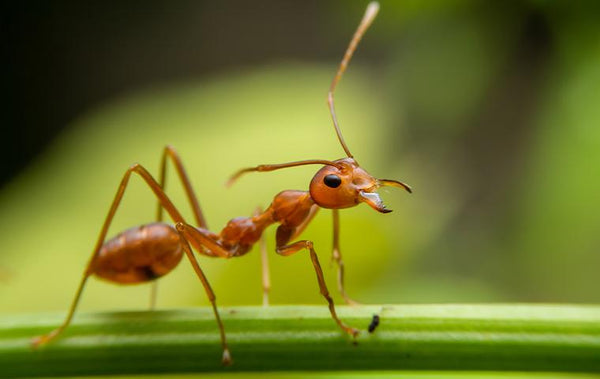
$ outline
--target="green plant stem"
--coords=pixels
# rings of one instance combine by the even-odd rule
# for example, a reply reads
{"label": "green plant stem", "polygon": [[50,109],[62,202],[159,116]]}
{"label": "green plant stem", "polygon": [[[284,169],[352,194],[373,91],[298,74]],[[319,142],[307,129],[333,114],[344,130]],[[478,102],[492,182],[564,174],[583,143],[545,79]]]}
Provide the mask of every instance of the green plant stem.
{"label": "green plant stem", "polygon": [[[202,308],[152,312],[86,313],[76,314],[73,323],[59,339],[37,350],[32,350],[29,345],[32,337],[48,332],[60,324],[65,314],[36,314],[3,316],[0,320],[0,377],[55,376],[106,374],[177,373],[189,372],[357,370],[491,370],[600,372],[600,306],[538,305],[391,305],[381,306],[338,307],[339,316],[349,324],[362,330],[355,343],[336,326],[325,306],[221,307],[221,313],[234,363],[232,367],[222,367],[220,362],[221,352],[218,330],[210,308]],[[366,331],[374,313],[380,316],[380,326],[371,334]]]}

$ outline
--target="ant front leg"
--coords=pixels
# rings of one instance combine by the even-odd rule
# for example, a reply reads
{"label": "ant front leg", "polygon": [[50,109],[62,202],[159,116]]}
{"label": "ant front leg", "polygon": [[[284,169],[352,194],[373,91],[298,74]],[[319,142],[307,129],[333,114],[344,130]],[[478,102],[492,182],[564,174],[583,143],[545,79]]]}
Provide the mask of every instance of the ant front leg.
{"label": "ant front leg", "polygon": [[341,253],[339,246],[339,209],[332,209],[333,217],[333,241],[332,258],[338,266],[338,272],[337,281],[338,289],[347,304],[352,305],[358,305],[361,304],[351,298],[347,295],[344,286],[344,270],[345,268]]}
{"label": "ant front leg", "polygon": [[327,300],[332,317],[341,329],[353,337],[356,337],[360,332],[356,329],[348,326],[341,321],[337,315],[333,300],[330,295],[324,279],[323,272],[316,253],[313,247],[313,241],[303,240],[284,246],[278,246],[276,250],[277,253],[284,256],[289,256],[303,249],[308,249],[316,273],[321,295]]}

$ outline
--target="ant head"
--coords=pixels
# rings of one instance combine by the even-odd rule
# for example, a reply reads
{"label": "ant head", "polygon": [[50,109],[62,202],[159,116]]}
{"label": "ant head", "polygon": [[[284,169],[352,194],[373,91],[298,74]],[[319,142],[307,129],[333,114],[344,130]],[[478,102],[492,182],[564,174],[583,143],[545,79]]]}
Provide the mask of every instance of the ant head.
{"label": "ant head", "polygon": [[310,195],[316,204],[324,208],[337,209],[351,207],[364,202],[376,210],[383,213],[392,212],[386,208],[376,190],[383,186],[392,186],[399,187],[411,192],[410,187],[403,183],[394,180],[376,179],[358,165],[345,142],[340,129],[335,111],[334,100],[334,91],[352,56],[361,38],[374,19],[379,9],[378,2],[371,2],[368,7],[349,45],[330,87],[328,95],[328,104],[337,137],[347,157],[334,161],[320,169],[313,178],[310,185]]}
{"label": "ant head", "polygon": [[242,169],[229,179],[228,186],[244,173],[255,171],[271,171],[284,168],[310,164],[320,164],[324,165],[313,178],[310,185],[310,194],[314,202],[320,207],[332,209],[338,209],[352,207],[362,202],[366,203],[374,209],[383,213],[391,212],[384,205],[376,189],[384,186],[392,186],[402,188],[409,192],[412,192],[409,186],[399,181],[382,179],[376,179],[358,165],[345,142],[340,129],[335,111],[334,100],[334,92],[337,85],[347,67],[352,56],[361,38],[374,19],[379,9],[378,2],[371,2],[368,7],[345,53],[330,87],[327,100],[335,131],[338,139],[347,156],[347,157],[335,161],[321,160],[308,160],[272,165],[262,165],[252,168]]}
{"label": "ant head", "polygon": [[317,172],[310,183],[310,195],[317,205],[324,208],[337,209],[352,207],[357,205],[362,202],[366,203],[374,209],[382,213],[388,213],[392,211],[386,208],[376,190],[383,186],[394,186],[399,187],[411,192],[410,187],[403,183],[394,180],[376,179],[358,165],[358,163],[352,158],[345,158],[334,161],[334,165],[326,165]]}

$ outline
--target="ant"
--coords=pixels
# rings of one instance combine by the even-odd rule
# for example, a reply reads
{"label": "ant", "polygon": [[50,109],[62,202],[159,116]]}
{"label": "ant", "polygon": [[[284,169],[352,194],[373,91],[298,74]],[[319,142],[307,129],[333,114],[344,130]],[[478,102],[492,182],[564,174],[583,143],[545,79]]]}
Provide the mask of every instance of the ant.
{"label": "ant", "polygon": [[373,333],[379,325],[380,323],[380,317],[378,314],[374,314],[372,317],[372,321],[370,323],[368,327],[368,331],[369,333]]}
{"label": "ant", "polygon": [[[242,169],[233,175],[227,184],[231,184],[244,174],[250,172],[264,172],[305,165],[322,165],[310,182],[309,191],[287,190],[280,192],[266,210],[256,212],[254,216],[234,218],[217,234],[209,230],[198,201],[178,153],[170,145],[165,148],[162,155],[159,182],[141,165],[136,163],[127,169],[121,181],[66,318],[60,326],[49,333],[35,338],[32,342],[34,347],[46,344],[61,334],[70,324],[88,278],[93,275],[118,284],[132,284],[149,282],[168,274],[186,255],[203,286],[210,302],[218,325],[223,352],[222,363],[227,365],[232,363],[224,328],[215,301],[215,295],[191,248],[203,256],[226,258],[239,257],[249,252],[254,244],[261,240],[262,233],[270,224],[279,224],[276,233],[276,251],[278,255],[288,256],[307,249],[316,273],[321,295],[326,299],[332,318],[343,331],[353,337],[358,336],[358,330],[345,324],[339,318],[325,282],[319,259],[310,240],[293,241],[302,233],[320,208],[333,209],[333,258],[338,266],[338,288],[347,303],[354,303],[344,292],[343,279],[344,267],[339,247],[339,219],[338,210],[365,203],[380,213],[391,212],[383,203],[376,189],[384,186],[400,187],[411,193],[410,186],[395,180],[377,179],[361,168],[350,152],[341,134],[334,108],[334,91],[360,40],[380,9],[378,2],[371,2],[368,7],[346,51],[328,92],[328,104],[337,137],[347,157],[333,161],[318,159],[306,160],[280,164],[271,164]],[[128,229],[105,242],[106,235],[132,174],[138,174],[150,188],[158,199],[157,222]],[[170,158],[180,179],[192,208],[197,227],[187,223],[164,191],[166,164]],[[268,278],[264,274],[267,262],[263,258],[263,282],[264,298],[266,303],[268,288]],[[163,208],[169,215],[176,226],[162,222]]]}

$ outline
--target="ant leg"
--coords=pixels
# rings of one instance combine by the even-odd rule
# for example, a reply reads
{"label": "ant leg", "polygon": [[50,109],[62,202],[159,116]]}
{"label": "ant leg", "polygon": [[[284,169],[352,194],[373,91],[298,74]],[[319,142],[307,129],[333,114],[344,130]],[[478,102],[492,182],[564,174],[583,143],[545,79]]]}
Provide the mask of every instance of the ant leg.
{"label": "ant leg", "polygon": [[34,348],[49,342],[61,334],[67,328],[71,321],[78,304],[85,285],[90,275],[93,274],[95,260],[103,244],[110,225],[123,196],[129,180],[132,173],[136,173],[144,179],[151,189],[159,199],[162,205],[170,215],[173,220],[177,222],[183,222],[183,218],[153,178],[143,166],[135,164],[126,171],[123,177],[98,237],[97,241],[83,275],[76,293],[67,315],[64,321],[59,327],[47,334],[37,337],[32,340],[32,345]]}
{"label": "ant leg", "polygon": [[[269,294],[271,286],[270,279],[270,275],[268,259],[268,255],[266,241],[264,233],[260,236],[259,245],[261,256],[262,277],[263,299],[263,306],[266,307],[269,305]],[[263,213],[261,207],[257,207],[254,213],[254,216],[257,216]]]}
{"label": "ant leg", "polygon": [[353,337],[357,336],[359,332],[357,329],[348,326],[341,321],[337,315],[333,300],[330,295],[324,279],[324,276],[319,261],[313,246],[313,242],[305,240],[303,240],[284,246],[278,246],[276,250],[277,253],[284,256],[289,256],[303,249],[309,250],[310,256],[316,273],[321,295],[327,300],[332,317],[341,329]]}
{"label": "ant leg", "polygon": [[81,296],[84,287],[87,280],[89,276],[90,264],[88,264],[73,301],[66,318],[60,326],[47,334],[35,337],[31,341],[31,347],[36,348],[49,342],[58,336],[67,328],[71,321]]}
{"label": "ant leg", "polygon": [[[261,235],[260,244],[262,271],[263,299],[263,306],[269,306],[269,294],[271,286],[270,279],[269,267],[268,262],[268,257],[265,238],[263,233],[263,235]],[[310,210],[308,215],[302,223],[295,229],[293,234],[291,238],[294,239],[298,237],[305,229],[315,216],[320,207],[314,205]],[[258,208],[255,214],[259,214],[263,212]]]}
{"label": "ant leg", "polygon": [[158,290],[158,282],[157,280],[153,280],[150,284],[151,285],[150,300],[149,307],[149,311],[154,311],[156,307],[157,298]]}
{"label": "ant leg", "polygon": [[263,298],[263,306],[265,307],[269,306],[269,294],[271,286],[270,279],[270,274],[269,267],[267,249],[265,236],[261,234],[260,243],[259,243],[261,254],[262,276]]}
{"label": "ant leg", "polygon": [[332,259],[337,263],[338,267],[338,274],[337,279],[338,289],[345,301],[349,305],[359,305],[359,303],[349,297],[346,293],[344,286],[344,263],[341,254],[339,246],[339,212],[337,209],[333,209],[333,244]]}
{"label": "ant leg", "polygon": [[[159,184],[164,192],[166,185],[166,168],[167,158],[171,159],[186,193],[196,221],[198,225],[207,229],[207,225],[200,207],[199,203],[183,165],[181,159],[175,149],[171,145],[166,145],[162,153],[160,168]],[[149,305],[150,310],[154,310],[156,303],[158,288],[158,281],[153,281],[151,285],[150,306]],[[163,208],[159,200],[157,207],[156,220],[161,223],[163,217]]]}
{"label": "ant leg", "polygon": [[226,338],[223,324],[216,305],[216,297],[208,281],[191,249],[190,245],[184,234],[186,227],[183,223],[177,223],[177,229],[180,235],[183,248],[194,270],[202,283],[208,298],[211,303],[212,307],[219,329],[223,350],[222,361],[223,365],[230,365],[232,361],[226,340]]}
{"label": "ant leg", "polygon": [[[197,225],[208,230],[208,227],[200,207],[199,203],[183,165],[181,159],[175,149],[171,146],[167,145],[164,149],[161,162],[159,181],[160,187],[164,190],[166,183],[166,162],[167,158],[171,158],[180,179],[184,188],[192,209]],[[162,214],[163,208],[159,202],[157,210],[157,221],[162,221]]]}
{"label": "ant leg", "polygon": [[[194,248],[199,252],[206,255],[222,258],[230,258],[234,255],[218,243],[216,240],[219,236],[203,228],[197,228],[184,222],[179,222],[175,225],[177,229]],[[211,254],[206,254],[206,248]]]}
{"label": "ant leg", "polygon": [[[267,250],[266,245],[266,240],[264,235],[265,234],[261,235],[260,244],[262,271],[263,299],[263,306],[269,306],[269,294],[271,286],[270,279]],[[302,223],[297,227],[295,229],[291,239],[297,238],[305,229],[315,216],[319,209],[319,207],[315,205],[310,210],[308,215]],[[262,213],[260,208],[257,208],[256,214]]]}

